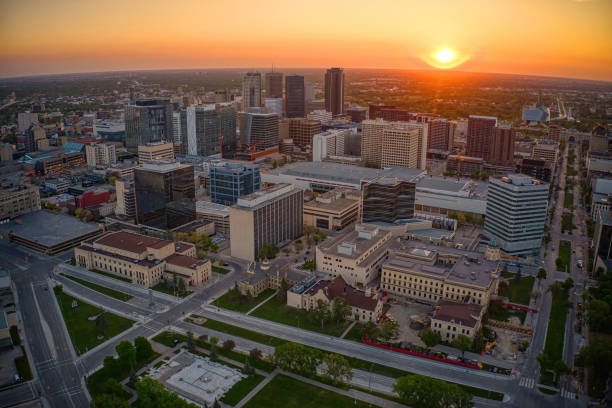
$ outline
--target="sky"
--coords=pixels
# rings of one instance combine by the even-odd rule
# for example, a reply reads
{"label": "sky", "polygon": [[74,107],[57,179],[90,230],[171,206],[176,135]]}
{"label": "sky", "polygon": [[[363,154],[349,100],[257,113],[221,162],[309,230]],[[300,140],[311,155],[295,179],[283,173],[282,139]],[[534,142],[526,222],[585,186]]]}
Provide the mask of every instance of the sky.
{"label": "sky", "polygon": [[[320,68],[334,66],[353,68],[433,69],[439,66],[465,71],[570,77],[612,81],[612,0],[297,0],[109,0],[105,1],[39,0],[0,0],[0,77],[42,74],[152,69],[288,67]],[[432,56],[443,48],[450,49],[455,57],[451,64],[438,64]]]}

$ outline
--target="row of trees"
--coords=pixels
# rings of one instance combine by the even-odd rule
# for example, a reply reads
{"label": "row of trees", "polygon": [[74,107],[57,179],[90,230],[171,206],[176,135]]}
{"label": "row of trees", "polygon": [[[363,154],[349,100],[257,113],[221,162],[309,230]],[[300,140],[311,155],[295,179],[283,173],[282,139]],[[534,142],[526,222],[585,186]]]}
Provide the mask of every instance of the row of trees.
{"label": "row of trees", "polygon": [[206,252],[211,251],[216,253],[219,248],[218,244],[212,241],[212,239],[206,234],[202,234],[198,235],[195,231],[191,233],[177,233],[176,237],[178,241],[179,240],[189,242],[194,244],[198,250],[201,250]]}
{"label": "row of trees", "polygon": [[[461,351],[463,358],[465,351],[472,350],[473,346],[473,342],[470,338],[463,334],[459,334],[456,338],[451,341],[450,345],[455,348]],[[421,331],[420,336],[423,342],[429,347],[433,347],[438,344],[442,341],[440,334],[430,328],[427,328]]]}
{"label": "row of trees", "polygon": [[385,320],[378,326],[371,322],[367,323],[365,336],[366,340],[371,341],[381,341],[385,343],[388,343],[399,334],[399,325],[395,320]]}
{"label": "row of trees", "polygon": [[288,343],[276,347],[274,355],[275,362],[281,369],[299,374],[308,377],[317,377],[317,369],[321,366],[322,376],[327,379],[333,384],[346,383],[352,379],[352,369],[347,359],[339,354],[332,353],[326,354],[320,350],[311,348],[297,343]]}
{"label": "row of trees", "polygon": [[399,377],[393,387],[394,391],[399,395],[401,400],[408,405],[413,407],[430,408],[463,408],[472,407],[471,395],[456,384],[448,383],[444,381],[431,378],[419,375],[411,375],[409,376]]}
{"label": "row of trees", "polygon": [[351,312],[351,308],[342,297],[335,297],[329,305],[319,298],[316,305],[313,309],[309,310],[307,315],[313,322],[320,323],[322,330],[325,324],[332,322],[339,324],[350,316]]}

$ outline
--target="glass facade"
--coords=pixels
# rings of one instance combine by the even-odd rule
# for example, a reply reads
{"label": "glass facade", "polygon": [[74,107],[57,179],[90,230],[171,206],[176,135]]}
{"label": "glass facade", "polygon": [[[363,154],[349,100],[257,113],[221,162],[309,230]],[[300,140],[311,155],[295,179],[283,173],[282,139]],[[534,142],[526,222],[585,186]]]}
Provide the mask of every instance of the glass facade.
{"label": "glass facade", "polygon": [[366,184],[362,187],[363,193],[363,223],[371,222],[396,223],[402,220],[414,218],[415,196],[415,183],[406,181],[398,181],[394,179],[388,182],[384,180],[377,181]]}
{"label": "glass facade", "polygon": [[223,167],[211,167],[210,172],[210,183],[211,201],[215,203],[226,205],[231,205],[235,204],[238,198],[252,193],[259,190],[261,185],[260,170],[258,166],[247,167],[241,164],[228,164]]}

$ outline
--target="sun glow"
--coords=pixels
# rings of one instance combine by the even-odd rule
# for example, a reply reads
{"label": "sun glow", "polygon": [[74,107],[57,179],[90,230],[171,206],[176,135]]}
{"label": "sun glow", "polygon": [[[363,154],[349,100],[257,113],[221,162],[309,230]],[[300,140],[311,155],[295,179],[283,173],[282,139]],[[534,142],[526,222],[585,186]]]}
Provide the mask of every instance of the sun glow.
{"label": "sun glow", "polygon": [[458,67],[470,59],[470,55],[468,53],[455,50],[449,47],[439,47],[429,53],[420,57],[424,62],[433,67],[439,69],[450,69]]}

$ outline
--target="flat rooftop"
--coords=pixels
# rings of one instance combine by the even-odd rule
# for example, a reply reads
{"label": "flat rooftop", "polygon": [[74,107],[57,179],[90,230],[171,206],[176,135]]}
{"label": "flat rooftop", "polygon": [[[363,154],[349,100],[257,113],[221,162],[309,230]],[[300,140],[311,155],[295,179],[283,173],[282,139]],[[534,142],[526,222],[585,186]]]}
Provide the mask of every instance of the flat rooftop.
{"label": "flat rooftop", "polygon": [[311,209],[315,209],[333,212],[340,212],[344,210],[353,206],[358,205],[358,201],[347,198],[330,198],[331,201],[328,202],[324,201],[319,201],[316,199],[303,203],[304,210]]}
{"label": "flat rooftop", "polygon": [[50,211],[44,210],[34,212],[23,215],[5,224],[0,225],[0,230],[6,233],[10,232],[14,235],[26,240],[48,247],[53,247],[61,244],[100,230],[99,226],[94,223],[86,223],[82,222],[75,217],[60,213],[56,214]]}
{"label": "flat rooftop", "polygon": [[[355,259],[358,258],[382,240],[386,238],[389,232],[371,226],[361,225],[357,225],[362,231],[356,229],[347,233],[340,235],[329,242],[325,242],[319,245],[319,249],[324,253],[342,257]],[[368,257],[378,254],[377,250]]]}
{"label": "flat rooftop", "polygon": [[419,175],[424,174],[424,170],[399,167],[394,167],[382,169],[376,169],[354,166],[347,167],[346,165],[326,162],[296,162],[282,167],[278,169],[268,170],[268,173],[279,175],[282,174],[298,177],[302,177],[327,180],[358,185],[363,181],[368,182],[380,177],[395,177],[401,180],[408,181],[412,181]]}
{"label": "flat rooftop", "polygon": [[488,183],[469,179],[458,179],[455,177],[428,176],[426,175],[419,178],[416,184],[416,190],[419,192],[431,192],[445,195],[449,195],[461,197],[478,198],[485,198],[488,190]]}

